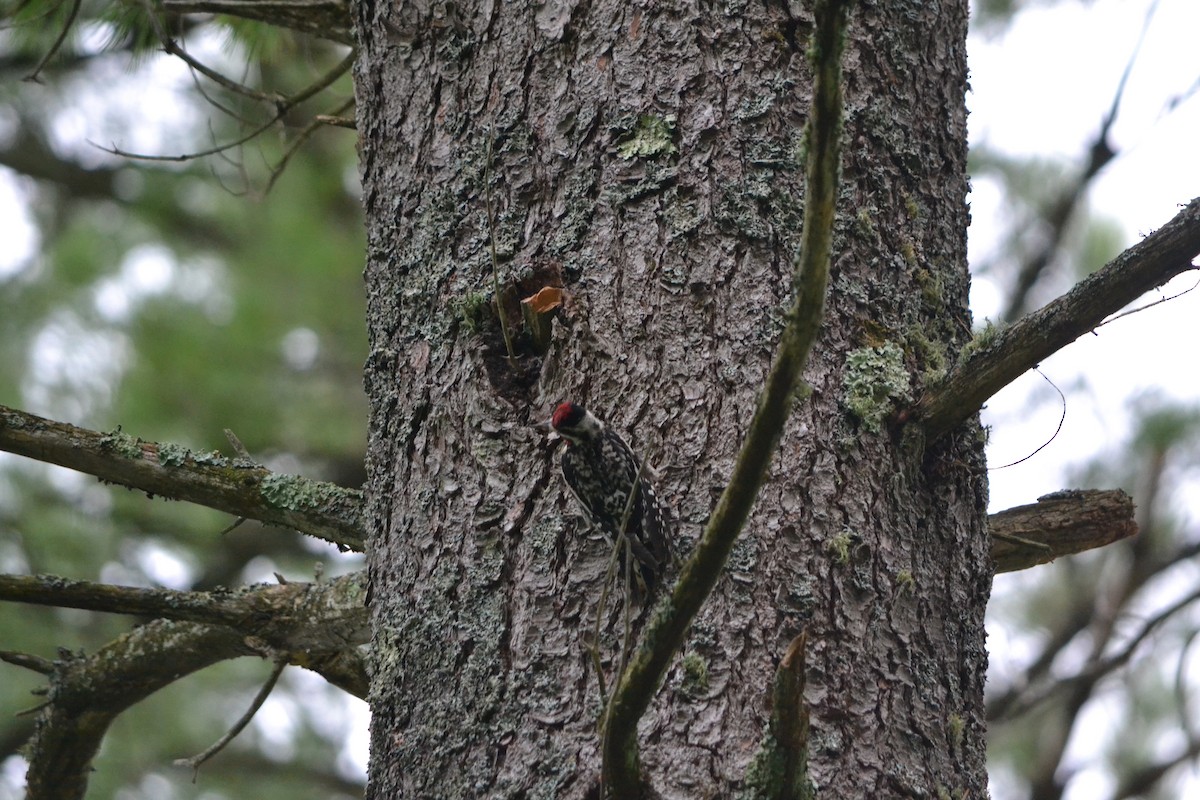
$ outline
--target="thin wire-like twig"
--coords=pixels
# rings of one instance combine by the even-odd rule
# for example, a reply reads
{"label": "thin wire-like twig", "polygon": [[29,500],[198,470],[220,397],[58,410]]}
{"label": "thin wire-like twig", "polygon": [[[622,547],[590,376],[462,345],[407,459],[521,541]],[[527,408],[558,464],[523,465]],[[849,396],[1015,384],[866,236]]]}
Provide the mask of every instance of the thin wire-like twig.
{"label": "thin wire-like twig", "polygon": [[200,74],[195,69],[189,69],[189,74],[192,80],[193,86],[199,95],[210,105],[242,125],[252,125],[252,120],[240,111],[220,101],[205,85]]}
{"label": "thin wire-like twig", "polygon": [[271,693],[284,669],[288,666],[288,659],[282,655],[276,657],[273,669],[267,680],[256,695],[249,708],[220,739],[201,753],[189,758],[175,760],[174,765],[182,767],[190,767],[193,771],[193,783],[195,782],[200,766],[227,746],[249,723]]}
{"label": "thin wire-like twig", "polygon": [[81,0],[72,0],[72,4],[62,28],[55,40],[30,73],[24,80],[40,83],[39,74],[49,61],[61,48],[67,36],[77,17],[81,7]]}
{"label": "thin wire-like twig", "polygon": [[1116,314],[1106,319],[1095,327],[1099,328],[1123,318],[1146,310],[1153,307],[1173,300],[1183,296],[1195,290],[1200,284],[1200,279],[1190,287],[1175,294],[1156,300],[1145,305]]}
{"label": "thin wire-like twig", "polygon": [[1059,395],[1062,405],[1062,412],[1055,431],[1048,440],[1027,455],[1015,461],[996,467],[989,467],[989,471],[995,471],[1018,465],[1030,459],[1052,443],[1058,436],[1062,429],[1067,413],[1067,401],[1063,392],[1036,366],[1031,369],[1044,379]]}
{"label": "thin wire-like twig", "polygon": [[[289,146],[281,158],[272,169],[270,177],[264,191],[264,195],[270,192],[292,158],[317,129],[324,127],[328,124],[323,119],[327,115],[321,115],[316,117],[300,132]],[[354,105],[355,101],[352,96],[332,111],[330,116],[336,117]]]}
{"label": "thin wire-like twig", "polygon": [[276,103],[276,112],[269,120],[253,129],[247,134],[232,141],[205,150],[173,155],[155,155],[130,152],[116,147],[107,147],[88,141],[95,147],[111,154],[136,160],[164,162],[182,162],[225,152],[248,142],[279,122],[289,111],[330,86],[339,78],[350,70],[357,52],[352,49],[339,63],[316,82],[297,94],[283,99]]}

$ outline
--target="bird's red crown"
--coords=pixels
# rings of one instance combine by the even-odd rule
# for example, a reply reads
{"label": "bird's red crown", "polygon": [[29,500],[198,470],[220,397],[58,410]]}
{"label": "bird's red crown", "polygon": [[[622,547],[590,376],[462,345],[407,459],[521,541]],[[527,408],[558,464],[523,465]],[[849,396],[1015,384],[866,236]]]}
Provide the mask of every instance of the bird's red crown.
{"label": "bird's red crown", "polygon": [[551,424],[556,430],[564,427],[569,428],[573,428],[581,422],[585,413],[584,409],[580,406],[572,402],[563,402],[556,407],[551,420]]}

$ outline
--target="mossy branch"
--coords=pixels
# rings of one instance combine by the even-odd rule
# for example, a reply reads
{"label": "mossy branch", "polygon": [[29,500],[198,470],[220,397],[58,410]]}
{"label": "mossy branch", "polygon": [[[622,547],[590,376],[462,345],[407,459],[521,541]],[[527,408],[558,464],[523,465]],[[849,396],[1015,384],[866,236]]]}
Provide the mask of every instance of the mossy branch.
{"label": "mossy branch", "polygon": [[369,641],[367,614],[363,604],[365,573],[356,573],[325,582],[251,586],[234,591],[190,592],[117,586],[52,577],[0,575],[0,600],[160,617],[114,640],[92,656],[62,654],[52,665],[18,654],[4,653],[4,660],[34,669],[49,676],[48,700],[38,711],[38,722],[26,752],[29,760],[27,795],[32,800],[84,797],[91,760],[112,720],[127,707],[188,674],[219,661],[270,651],[280,662],[310,669],[349,693],[364,699],[369,687],[364,661],[357,648]]}
{"label": "mossy branch", "polygon": [[191,591],[122,586],[43,575],[24,576],[0,574],[0,601],[4,601],[152,617],[229,627],[243,636],[252,636],[278,650],[332,651],[365,644],[369,639],[366,609],[363,602],[366,573],[357,572],[319,583],[304,582],[254,585],[233,590]]}
{"label": "mossy branch", "polygon": [[747,796],[760,800],[811,800],[813,793],[807,770],[809,731],[809,708],[804,698],[807,634],[803,632],[792,641],[776,671],[771,698],[772,705],[767,734],[762,746],[747,771],[746,780]]}
{"label": "mossy branch", "polygon": [[27,756],[26,800],[83,800],[92,769],[91,763],[111,722],[125,709],[185,676],[224,660],[257,654],[245,636],[227,627],[157,620],[128,632],[89,657],[64,653],[55,661],[45,706],[40,709],[33,736],[24,749]]}
{"label": "mossy branch", "polygon": [[823,316],[839,177],[842,119],[841,60],[850,1],[846,0],[821,0],[815,4],[816,29],[811,56],[814,70],[803,226],[793,282],[794,301],[748,433],[728,483],[695,550],[685,565],[668,601],[656,610],[638,649],[618,680],[603,727],[603,777],[607,792],[613,797],[632,798],[641,796],[642,781],[636,729],[692,621],[717,582],[736,539],[752,509],[780,439],[810,351],[816,339]]}
{"label": "mossy branch", "polygon": [[948,432],[976,413],[988,399],[1025,372],[1086,333],[1095,329],[1110,315],[1179,274],[1197,268],[1192,262],[1200,253],[1200,198],[1195,198],[1168,223],[1113,259],[1103,268],[1076,284],[1071,290],[1044,307],[995,332],[977,346],[964,351],[964,355],[940,384],[929,391],[917,404],[902,415],[905,420],[921,426],[929,443]]}
{"label": "mossy branch", "polygon": [[93,475],[102,480],[175,500],[183,500],[268,524],[291,528],[338,545],[341,549],[363,550],[362,492],[308,479],[274,472],[244,458],[229,459],[214,453],[193,452],[181,446],[144,441],[119,431],[102,433],[51,420],[0,405],[0,450]]}

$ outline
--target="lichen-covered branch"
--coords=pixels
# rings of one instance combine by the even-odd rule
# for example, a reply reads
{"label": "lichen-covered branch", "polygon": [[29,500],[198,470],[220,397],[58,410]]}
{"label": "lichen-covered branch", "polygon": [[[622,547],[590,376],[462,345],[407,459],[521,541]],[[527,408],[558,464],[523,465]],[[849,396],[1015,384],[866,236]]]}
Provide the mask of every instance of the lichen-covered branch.
{"label": "lichen-covered branch", "polygon": [[794,298],[781,339],[746,438],[729,481],[695,549],[666,604],[654,613],[640,646],[620,676],[603,724],[603,777],[607,793],[614,797],[633,798],[640,796],[642,783],[636,729],[691,623],[718,580],[732,548],[756,500],[790,412],[803,369],[823,317],[839,178],[842,123],[841,61],[849,4],[848,0],[822,0],[815,4],[816,27],[811,49],[814,78],[803,224],[793,283]]}
{"label": "lichen-covered branch", "polygon": [[803,632],[791,642],[776,672],[771,698],[771,713],[764,742],[748,768],[745,781],[749,796],[759,800],[809,800],[814,793],[807,774],[807,765],[809,730],[809,711],[804,697],[807,635]]}
{"label": "lichen-covered branch", "polygon": [[244,635],[251,635],[279,650],[335,650],[368,642],[367,614],[363,603],[365,574],[360,572],[319,583],[260,584],[237,589],[195,592],[119,586],[47,576],[0,575],[0,600],[161,618],[226,626]]}
{"label": "lichen-covered branch", "polygon": [[45,704],[37,716],[34,734],[26,748],[28,761],[26,800],[78,800],[85,797],[91,762],[111,722],[125,709],[184,676],[226,659],[256,654],[243,635],[227,627],[159,620],[134,629],[88,657],[63,656],[56,662]]}
{"label": "lichen-covered branch", "polygon": [[996,573],[1017,571],[1053,561],[1058,557],[1097,548],[1137,534],[1132,497],[1120,490],[1069,490],[1038,497],[1037,503],[1012,508],[989,516],[989,529],[992,539],[992,552]]}
{"label": "lichen-covered branch", "polygon": [[[37,669],[49,676],[49,689],[28,748],[28,799],[84,797],[91,762],[110,723],[126,708],[180,678],[219,661],[247,655],[267,655],[313,670],[347,692],[365,699],[369,682],[359,647],[369,639],[361,572],[321,583],[298,583],[247,587],[236,591],[188,592],[113,586],[42,576],[0,576],[0,599],[161,617],[127,633],[89,657],[61,657],[48,668]],[[20,663],[23,659],[6,657],[7,662]]]}
{"label": "lichen-covered branch", "polygon": [[960,360],[941,383],[928,391],[917,404],[902,415],[905,420],[921,426],[928,442],[935,440],[975,414],[989,398],[1020,375],[1094,328],[1110,315],[1179,274],[1197,267],[1191,262],[1200,254],[1200,198],[1194,199],[1167,224],[1127,250],[1053,302],[968,347]]}
{"label": "lichen-covered branch", "polygon": [[346,550],[363,550],[362,492],[296,476],[273,472],[245,458],[230,459],[215,453],[196,453],[176,444],[148,442],[119,431],[100,433],[0,406],[0,450],[93,475],[99,479],[170,499],[187,501],[242,517],[289,528],[329,541]]}

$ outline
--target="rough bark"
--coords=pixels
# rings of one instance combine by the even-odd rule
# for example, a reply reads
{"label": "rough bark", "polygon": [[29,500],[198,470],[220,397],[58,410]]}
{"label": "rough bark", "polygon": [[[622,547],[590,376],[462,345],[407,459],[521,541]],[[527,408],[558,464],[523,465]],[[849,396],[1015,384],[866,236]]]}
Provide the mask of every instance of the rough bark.
{"label": "rough bark", "polygon": [[[366,273],[372,353],[366,372],[372,407],[368,494],[375,661],[370,796],[582,797],[597,790],[599,693],[584,641],[599,597],[608,550],[580,524],[553,467],[553,449],[529,426],[561,398],[582,401],[625,433],[662,474],[658,490],[678,510],[680,540],[691,543],[724,485],[788,307],[799,222],[811,19],[804,10],[770,4],[674,9],[623,4],[363,4],[354,9],[360,53],[356,81],[369,252]],[[808,777],[825,797],[984,796],[983,615],[991,580],[981,439],[974,422],[928,447],[897,424],[893,413],[944,371],[970,334],[965,253],[965,2],[929,4],[889,0],[856,8],[846,52],[846,137],[827,325],[805,375],[814,394],[797,406],[759,504],[716,592],[642,725],[643,764],[654,790],[666,797],[730,796],[756,780],[776,666],[802,628],[806,633],[804,692],[809,714]],[[506,302],[556,283],[568,289],[544,357],[526,351],[511,365],[480,293],[490,294],[494,238]],[[486,224],[484,181],[491,178],[495,227]],[[602,643],[608,671],[615,665],[612,633]]]}

